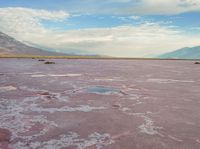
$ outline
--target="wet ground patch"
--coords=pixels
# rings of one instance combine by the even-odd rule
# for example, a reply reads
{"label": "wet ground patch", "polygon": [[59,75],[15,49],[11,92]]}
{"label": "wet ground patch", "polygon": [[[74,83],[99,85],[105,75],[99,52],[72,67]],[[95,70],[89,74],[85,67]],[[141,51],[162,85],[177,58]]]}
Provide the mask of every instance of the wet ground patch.
{"label": "wet ground patch", "polygon": [[115,88],[102,86],[94,86],[86,88],[86,92],[89,93],[100,94],[105,95],[109,95],[113,94],[120,93],[120,90]]}

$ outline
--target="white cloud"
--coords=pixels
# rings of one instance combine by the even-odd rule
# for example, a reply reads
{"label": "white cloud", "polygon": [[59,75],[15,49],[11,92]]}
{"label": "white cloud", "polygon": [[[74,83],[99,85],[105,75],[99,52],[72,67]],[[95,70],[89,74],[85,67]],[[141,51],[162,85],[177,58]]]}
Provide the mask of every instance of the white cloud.
{"label": "white cloud", "polygon": [[142,18],[139,16],[130,16],[129,19],[138,20]]}
{"label": "white cloud", "polygon": [[200,26],[195,26],[197,27],[192,27],[191,30],[198,30],[196,31],[200,30]]}
{"label": "white cloud", "polygon": [[[128,5],[120,10],[119,9],[120,13],[136,14],[155,15],[170,15],[183,13],[187,12],[200,11],[200,1],[198,0],[132,0],[131,2],[127,3]],[[113,11],[114,12],[116,9],[113,10]]]}
{"label": "white cloud", "polygon": [[165,27],[163,27],[157,24],[151,24],[145,24],[137,26],[122,26],[110,28],[94,29],[76,30],[72,31],[68,31],[62,34],[62,36],[57,40],[60,41],[60,47],[68,47],[77,49],[81,49],[81,48],[96,52],[101,54],[117,56],[134,56],[138,57],[153,54],[157,54],[162,53],[180,48],[184,46],[192,46],[200,44],[198,38],[181,35],[181,32]]}
{"label": "white cloud", "polygon": [[70,15],[66,12],[62,11],[53,11],[39,10],[24,8],[15,8],[9,7],[11,8],[0,8],[0,28],[1,30],[16,36],[18,36],[18,34],[22,34],[25,35],[30,33],[33,34],[40,34],[47,32],[47,30],[42,26],[41,21],[41,20],[60,21],[61,21],[69,16]]}
{"label": "white cloud", "polygon": [[116,18],[120,20],[125,22],[135,20],[133,21],[137,21],[141,19],[141,17],[139,16],[133,15],[135,16],[113,16],[111,17]]}
{"label": "white cloud", "polygon": [[128,26],[122,26],[107,28],[101,28],[87,29],[75,30],[61,31],[51,30],[43,27],[41,21],[42,19],[53,21],[61,21],[69,16],[69,14],[65,12],[61,11],[54,12],[42,10],[37,10],[21,8],[2,8],[0,11],[0,30],[8,34],[13,36],[19,40],[26,41],[46,47],[64,50],[71,49],[87,50],[93,53],[106,55],[119,56],[125,56],[140,57],[145,56],[151,54],[157,54],[166,52],[187,46],[191,46],[200,45],[199,38],[193,36],[185,35],[179,30],[176,28],[172,28],[164,26],[154,23],[145,23],[140,25],[134,26],[126,25]]}
{"label": "white cloud", "polygon": [[[78,11],[84,13],[100,13],[118,14],[139,15],[171,15],[183,13],[187,12],[200,11],[200,0],[108,0],[104,1],[94,0],[85,0],[83,1],[78,1],[77,6],[79,2],[81,5],[74,10],[72,10],[76,12]],[[120,3],[120,8],[119,6]]]}

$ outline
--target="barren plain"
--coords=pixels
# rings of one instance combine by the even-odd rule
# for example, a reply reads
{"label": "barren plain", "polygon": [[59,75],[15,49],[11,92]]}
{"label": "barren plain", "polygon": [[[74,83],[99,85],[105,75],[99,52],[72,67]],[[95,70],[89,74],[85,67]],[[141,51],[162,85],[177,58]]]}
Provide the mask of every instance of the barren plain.
{"label": "barren plain", "polygon": [[200,67],[191,61],[161,60],[104,60],[56,59],[50,60],[56,63],[47,65],[42,61],[35,59],[12,59],[2,58],[0,61],[0,148],[5,149],[200,149]]}

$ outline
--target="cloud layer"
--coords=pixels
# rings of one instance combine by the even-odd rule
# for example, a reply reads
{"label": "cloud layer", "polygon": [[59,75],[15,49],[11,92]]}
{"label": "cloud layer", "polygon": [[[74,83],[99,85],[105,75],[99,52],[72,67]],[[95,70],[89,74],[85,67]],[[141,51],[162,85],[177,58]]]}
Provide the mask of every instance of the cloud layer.
{"label": "cloud layer", "polygon": [[133,12],[134,12],[142,14],[165,14],[169,15],[172,14],[176,14],[195,11],[200,11],[200,1],[198,0],[155,0],[140,0],[138,3],[138,7],[133,7],[127,10]]}
{"label": "cloud layer", "polygon": [[57,21],[61,21],[66,18],[70,16],[69,15],[67,12],[63,11],[55,11],[39,10],[24,8],[19,8],[21,7],[15,8],[9,7],[11,8],[0,8],[0,29],[5,32],[15,34],[16,37],[18,33],[21,34],[25,35],[30,33],[31,34],[45,33],[47,30],[42,26],[41,22],[42,20]]}
{"label": "cloud layer", "polygon": [[68,13],[64,11],[55,11],[39,10],[23,8],[0,8],[0,30],[20,40],[39,45],[45,47],[57,49],[65,51],[73,49],[86,50],[92,53],[97,54],[116,56],[123,56],[142,57],[153,54],[165,53],[166,52],[187,46],[192,46],[200,44],[199,38],[193,36],[185,35],[181,30],[160,25],[156,23],[148,23],[148,22],[138,25],[126,25],[108,28],[96,28],[62,31],[45,28],[42,24],[42,20],[57,21],[62,21],[69,17]]}
{"label": "cloud layer", "polygon": [[75,8],[70,9],[74,12],[87,13],[95,13],[112,14],[116,14],[141,15],[170,15],[196,11],[199,12],[200,10],[200,1],[198,0],[108,0],[104,1],[94,0],[86,0],[82,1],[78,0],[74,0],[74,3],[77,4]]}

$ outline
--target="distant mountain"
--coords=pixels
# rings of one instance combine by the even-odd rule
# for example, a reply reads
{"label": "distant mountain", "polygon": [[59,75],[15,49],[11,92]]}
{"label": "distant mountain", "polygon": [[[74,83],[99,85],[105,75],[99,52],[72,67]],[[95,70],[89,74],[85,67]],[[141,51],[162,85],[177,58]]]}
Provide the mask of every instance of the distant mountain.
{"label": "distant mountain", "polygon": [[197,47],[187,47],[171,52],[158,56],[158,58],[167,58],[182,59],[200,59],[200,46],[195,46]]}
{"label": "distant mountain", "polygon": [[0,54],[3,55],[33,55],[50,56],[56,56],[61,55],[59,56],[66,55],[68,54],[59,53],[55,52],[51,52],[39,49],[40,48],[35,48],[27,45],[19,41],[18,41],[12,37],[9,36],[1,32],[0,33]]}
{"label": "distant mountain", "polygon": [[86,50],[72,49],[66,48],[66,50],[58,49],[48,48],[43,46],[37,45],[39,44],[35,44],[28,42],[26,42],[27,44],[42,50],[52,52],[63,53],[67,55],[76,55],[80,56],[78,55],[83,56],[100,56],[98,55],[93,53]]}

